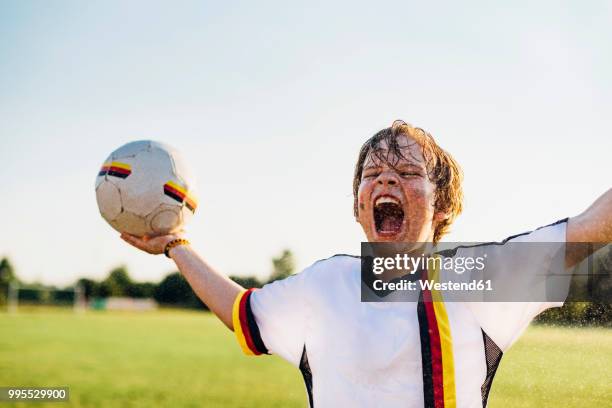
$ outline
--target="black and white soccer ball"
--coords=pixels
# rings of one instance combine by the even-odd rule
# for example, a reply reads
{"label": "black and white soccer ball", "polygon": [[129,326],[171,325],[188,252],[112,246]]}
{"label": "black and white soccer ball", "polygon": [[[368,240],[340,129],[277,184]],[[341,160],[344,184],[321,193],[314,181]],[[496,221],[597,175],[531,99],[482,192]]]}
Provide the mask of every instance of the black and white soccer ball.
{"label": "black and white soccer ball", "polygon": [[197,209],[197,201],[193,191],[194,185],[193,177],[177,150],[163,143],[147,140],[128,143],[113,151],[103,164],[96,178],[95,187],[98,206],[102,216],[115,230],[138,236],[153,236],[167,234],[181,229]]}

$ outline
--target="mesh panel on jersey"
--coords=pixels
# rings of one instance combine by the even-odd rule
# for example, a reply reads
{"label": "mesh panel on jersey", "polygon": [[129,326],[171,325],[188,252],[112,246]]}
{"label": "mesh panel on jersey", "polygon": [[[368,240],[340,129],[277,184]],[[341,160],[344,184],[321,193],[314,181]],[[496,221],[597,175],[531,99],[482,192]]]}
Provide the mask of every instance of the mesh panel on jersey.
{"label": "mesh panel on jersey", "polygon": [[309,408],[313,408],[313,404],[312,381],[312,373],[309,364],[305,345],[304,347],[300,363],[299,368],[302,374],[307,391],[309,400]]}
{"label": "mesh panel on jersey", "polygon": [[486,378],[481,387],[482,403],[484,408],[486,408],[489,394],[496,371],[503,355],[502,351],[484,331],[482,331],[484,344],[487,370]]}

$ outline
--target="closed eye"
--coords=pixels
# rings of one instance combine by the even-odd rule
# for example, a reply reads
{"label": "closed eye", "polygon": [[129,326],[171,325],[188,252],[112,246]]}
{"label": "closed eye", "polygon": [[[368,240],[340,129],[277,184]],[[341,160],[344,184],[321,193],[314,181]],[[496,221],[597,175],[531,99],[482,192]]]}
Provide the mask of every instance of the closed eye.
{"label": "closed eye", "polygon": [[362,174],[362,178],[368,178],[377,177],[381,172],[381,170],[375,167],[371,167],[369,168],[364,170]]}

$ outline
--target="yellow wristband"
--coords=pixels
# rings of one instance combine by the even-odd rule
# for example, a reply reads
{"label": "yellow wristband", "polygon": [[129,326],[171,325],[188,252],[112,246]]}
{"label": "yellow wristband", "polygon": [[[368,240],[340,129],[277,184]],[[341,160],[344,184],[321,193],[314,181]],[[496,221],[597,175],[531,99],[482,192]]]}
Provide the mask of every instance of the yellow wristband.
{"label": "yellow wristband", "polygon": [[173,248],[180,245],[189,245],[190,243],[187,239],[179,238],[177,238],[167,243],[164,249],[164,253],[166,257],[170,258],[169,251]]}

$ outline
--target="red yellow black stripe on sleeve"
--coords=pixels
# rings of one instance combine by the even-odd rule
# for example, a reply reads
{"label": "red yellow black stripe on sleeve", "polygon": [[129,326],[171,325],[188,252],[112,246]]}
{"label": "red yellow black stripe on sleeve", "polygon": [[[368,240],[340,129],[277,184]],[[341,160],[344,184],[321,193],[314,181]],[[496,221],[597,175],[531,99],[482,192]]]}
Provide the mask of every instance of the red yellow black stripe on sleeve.
{"label": "red yellow black stripe on sleeve", "polygon": [[108,162],[104,163],[98,175],[101,176],[106,176],[106,175],[120,178],[124,179],[128,177],[131,173],[131,167],[129,164],[117,162]]}
{"label": "red yellow black stripe on sleeve", "polygon": [[[422,290],[417,307],[421,346],[424,401],[424,407],[429,408],[456,408],[456,395],[454,373],[454,362],[451,331],[448,318],[441,293],[436,291]],[[428,278],[437,280],[437,276]],[[438,275],[436,270],[432,275]]]}
{"label": "red yellow black stripe on sleeve", "polygon": [[195,198],[184,188],[176,183],[169,181],[164,185],[164,194],[168,196],[181,203],[185,203],[185,205],[190,211],[194,212],[197,207],[197,202]]}
{"label": "red yellow black stripe on sleeve", "polygon": [[243,352],[248,355],[255,355],[268,354],[268,351],[262,339],[250,305],[250,298],[254,290],[253,288],[240,293],[236,298],[233,305],[232,317],[234,332]]}

